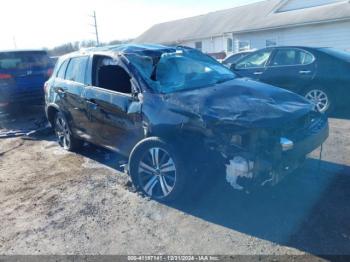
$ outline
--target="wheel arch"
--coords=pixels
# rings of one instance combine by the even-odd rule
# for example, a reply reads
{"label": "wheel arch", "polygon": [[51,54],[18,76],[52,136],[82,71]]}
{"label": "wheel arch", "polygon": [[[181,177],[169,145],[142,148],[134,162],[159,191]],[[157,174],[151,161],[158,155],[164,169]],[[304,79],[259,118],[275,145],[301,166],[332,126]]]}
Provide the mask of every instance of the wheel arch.
{"label": "wheel arch", "polygon": [[47,118],[51,126],[54,126],[55,117],[58,112],[60,112],[60,111],[57,105],[52,104],[47,107]]}

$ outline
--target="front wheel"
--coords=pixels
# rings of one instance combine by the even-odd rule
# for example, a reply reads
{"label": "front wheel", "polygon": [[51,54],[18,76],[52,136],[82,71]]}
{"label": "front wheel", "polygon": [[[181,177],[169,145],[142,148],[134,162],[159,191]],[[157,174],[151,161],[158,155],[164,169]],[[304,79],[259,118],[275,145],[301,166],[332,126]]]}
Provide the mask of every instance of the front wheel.
{"label": "front wheel", "polygon": [[316,110],[319,112],[324,114],[326,113],[330,114],[333,109],[334,105],[334,102],[331,95],[328,90],[327,90],[323,88],[309,88],[305,93],[305,98],[314,105]]}
{"label": "front wheel", "polygon": [[186,179],[185,170],[178,150],[159,138],[155,138],[146,139],[137,144],[130,155],[129,162],[129,170],[131,178],[136,189],[151,198],[163,202],[168,202],[178,200],[182,194],[185,188]]}

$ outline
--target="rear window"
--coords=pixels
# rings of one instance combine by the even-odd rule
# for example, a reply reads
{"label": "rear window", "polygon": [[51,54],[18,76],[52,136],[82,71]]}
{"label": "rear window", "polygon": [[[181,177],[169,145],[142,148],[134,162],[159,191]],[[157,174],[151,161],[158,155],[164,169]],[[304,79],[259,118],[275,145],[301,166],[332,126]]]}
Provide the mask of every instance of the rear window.
{"label": "rear window", "polygon": [[27,70],[27,69],[44,68],[49,68],[51,65],[49,58],[46,52],[3,52],[5,53],[0,53],[0,70],[22,69]]}

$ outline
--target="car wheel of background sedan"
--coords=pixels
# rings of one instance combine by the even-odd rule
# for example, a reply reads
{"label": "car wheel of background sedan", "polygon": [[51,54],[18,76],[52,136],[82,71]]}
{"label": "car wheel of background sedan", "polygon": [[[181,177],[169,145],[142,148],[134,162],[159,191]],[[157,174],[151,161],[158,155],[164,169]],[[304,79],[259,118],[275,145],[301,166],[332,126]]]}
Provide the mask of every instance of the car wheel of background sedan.
{"label": "car wheel of background sedan", "polygon": [[131,153],[129,161],[129,170],[131,178],[137,190],[142,192],[149,197],[162,202],[168,202],[178,200],[185,187],[185,174],[182,162],[180,159],[180,153],[171,146],[159,138],[149,138],[138,143]]}
{"label": "car wheel of background sedan", "polygon": [[58,112],[55,117],[54,128],[56,136],[57,136],[59,145],[65,149],[69,151],[73,151],[78,149],[83,143],[82,141],[77,139],[72,136],[68,123],[64,115],[60,112]]}
{"label": "car wheel of background sedan", "polygon": [[305,98],[313,104],[315,105],[315,109],[321,113],[327,113],[329,114],[333,109],[333,100],[332,102],[331,96],[328,91],[322,88],[309,88],[305,93]]}

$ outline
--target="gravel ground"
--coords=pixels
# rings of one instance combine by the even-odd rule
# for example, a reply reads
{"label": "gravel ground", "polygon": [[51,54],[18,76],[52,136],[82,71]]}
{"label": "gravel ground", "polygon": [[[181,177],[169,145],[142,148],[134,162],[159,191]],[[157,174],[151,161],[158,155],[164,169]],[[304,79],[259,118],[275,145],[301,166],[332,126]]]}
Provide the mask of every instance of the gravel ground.
{"label": "gravel ground", "polygon": [[[184,203],[170,206],[161,204],[142,197],[133,191],[127,176],[120,171],[120,166],[125,161],[115,154],[92,146],[86,146],[80,154],[69,153],[59,148],[52,135],[44,135],[35,139],[10,138],[0,140],[0,253],[5,255],[14,254],[82,254],[86,255],[107,254],[177,254],[253,255],[308,254],[313,256],[350,254],[350,120],[342,119],[331,119],[331,136],[323,148],[323,162],[317,160],[319,152],[315,152],[303,168],[289,177],[278,187],[248,195],[234,191],[224,180],[224,174],[216,174],[223,178],[211,187],[202,190],[200,195]],[[27,126],[34,122],[32,118],[22,116],[11,122],[0,122],[1,127],[11,129],[20,126]]]}

